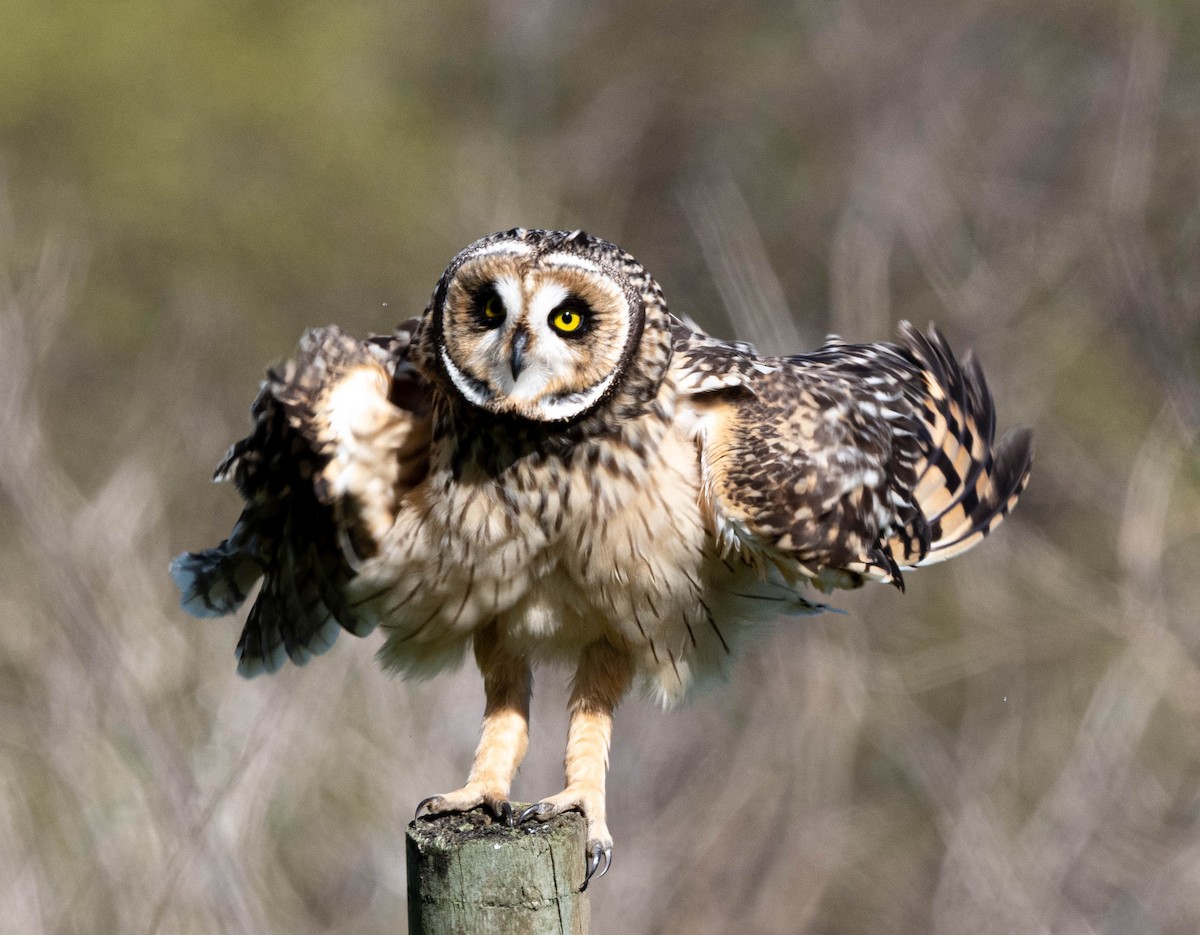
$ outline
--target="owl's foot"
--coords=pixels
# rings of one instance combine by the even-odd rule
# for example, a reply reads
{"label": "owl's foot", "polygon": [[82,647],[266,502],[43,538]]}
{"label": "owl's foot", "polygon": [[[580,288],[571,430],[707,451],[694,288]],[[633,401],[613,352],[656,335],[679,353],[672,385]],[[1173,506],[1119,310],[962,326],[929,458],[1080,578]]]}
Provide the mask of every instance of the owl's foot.
{"label": "owl's foot", "polygon": [[586,819],[588,836],[585,853],[587,864],[585,880],[581,890],[585,890],[593,876],[603,876],[611,866],[613,842],[605,820],[605,807],[603,793],[592,789],[568,786],[564,791],[541,801],[523,810],[517,819],[518,824],[531,820],[543,822],[572,809],[580,811]]}
{"label": "owl's foot", "polygon": [[467,786],[449,793],[431,796],[424,799],[418,804],[415,817],[420,817],[424,814],[433,815],[457,812],[465,812],[480,806],[485,807],[495,819],[511,827],[518,823],[511,803],[504,790],[488,789],[481,785],[469,783]]}

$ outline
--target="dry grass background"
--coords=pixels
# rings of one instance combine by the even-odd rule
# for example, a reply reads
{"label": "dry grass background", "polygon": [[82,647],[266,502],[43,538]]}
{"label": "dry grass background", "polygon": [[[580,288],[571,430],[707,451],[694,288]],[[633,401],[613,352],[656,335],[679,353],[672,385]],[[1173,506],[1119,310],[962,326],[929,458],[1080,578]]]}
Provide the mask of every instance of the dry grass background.
{"label": "dry grass background", "polygon": [[[416,685],[383,677],[367,644],[347,638],[309,667],[246,683],[233,673],[237,623],[185,619],[165,575],[170,555],[217,540],[237,513],[233,492],[205,485],[210,467],[242,429],[262,364],[286,356],[302,328],[334,319],[358,331],[381,330],[422,307],[446,259],[476,236],[511,225],[581,226],[628,246],[659,277],[674,308],[775,351],[812,347],[826,331],[879,340],[903,317],[934,321],[984,359],[1004,425],[1035,425],[1035,477],[1015,517],[970,557],[910,576],[907,596],[882,587],[843,596],[847,613],[786,624],[743,661],[728,687],[666,714],[637,699],[619,711],[609,790],[617,863],[591,898],[598,933],[1182,933],[1200,930],[1200,24],[1191,3],[1000,0],[838,0],[757,6],[481,0],[460,7],[179,2],[53,9],[13,0],[0,48],[0,524],[0,930],[23,933],[392,932],[404,929],[403,827],[419,797],[460,783],[475,743],[483,693],[472,670]],[[566,673],[539,674],[532,747],[515,791],[528,799],[559,789]]]}

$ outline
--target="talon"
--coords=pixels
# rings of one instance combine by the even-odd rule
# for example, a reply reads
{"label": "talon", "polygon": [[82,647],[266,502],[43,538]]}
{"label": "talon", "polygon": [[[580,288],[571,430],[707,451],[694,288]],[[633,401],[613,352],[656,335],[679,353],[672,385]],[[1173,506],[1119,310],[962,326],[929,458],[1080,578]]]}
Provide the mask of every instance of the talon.
{"label": "talon", "polygon": [[538,803],[529,806],[522,811],[516,821],[517,826],[524,823],[532,818],[535,818],[540,821],[543,820],[542,809],[543,803]]}
{"label": "talon", "polygon": [[589,850],[588,866],[585,876],[585,880],[579,892],[584,892],[600,865],[602,860],[604,861],[604,870],[600,872],[599,876],[604,876],[611,862],[610,849],[603,848],[601,844],[595,842]]}
{"label": "talon", "polygon": [[425,798],[419,802],[415,812],[414,818],[420,818],[427,809],[429,814],[434,814],[434,809],[431,807],[442,798],[440,795],[434,795]]}
{"label": "talon", "polygon": [[485,811],[488,822],[500,821],[512,826],[512,806],[507,797],[507,791],[482,788],[470,784],[461,789],[448,793],[432,795],[422,800],[417,806],[415,817],[419,818],[425,815],[440,815],[450,813],[465,813],[481,808]]}

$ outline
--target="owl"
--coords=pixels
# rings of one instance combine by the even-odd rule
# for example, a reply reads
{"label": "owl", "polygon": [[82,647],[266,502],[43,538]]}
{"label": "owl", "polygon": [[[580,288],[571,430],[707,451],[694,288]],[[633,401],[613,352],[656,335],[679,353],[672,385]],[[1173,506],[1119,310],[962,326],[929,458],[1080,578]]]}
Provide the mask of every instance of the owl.
{"label": "owl", "polygon": [[[619,247],[584,233],[517,229],[482,238],[459,253],[442,275],[424,313],[387,335],[358,340],[331,326],[306,332],[294,360],[269,372],[252,410],[254,428],[226,454],[214,477],[233,481],[246,504],[228,539],[212,549],[180,555],[171,568],[186,610],[200,617],[231,614],[259,587],[236,649],[239,673],[250,677],[327,652],[343,629],[359,637],[382,628],[381,665],[397,674],[425,676],[457,666],[470,651],[482,673],[486,702],[480,741],[465,786],[423,800],[417,814],[485,808],[507,823],[538,822],[577,808],[587,821],[586,877],[607,871],[612,861],[604,791],[615,708],[636,684],[669,705],[726,674],[748,639],[774,621],[826,610],[818,596],[878,580],[903,589],[905,571],[956,556],[979,542],[1011,511],[1030,474],[1031,432],[1019,429],[994,442],[994,406],[979,364],[968,355],[960,364],[939,332],[901,324],[897,343],[852,344],[833,337],[815,352],[777,358],[711,336],[669,312],[659,286],[642,265]],[[512,781],[527,749],[532,668],[550,662],[572,667],[564,790],[518,812],[508,800]]]}

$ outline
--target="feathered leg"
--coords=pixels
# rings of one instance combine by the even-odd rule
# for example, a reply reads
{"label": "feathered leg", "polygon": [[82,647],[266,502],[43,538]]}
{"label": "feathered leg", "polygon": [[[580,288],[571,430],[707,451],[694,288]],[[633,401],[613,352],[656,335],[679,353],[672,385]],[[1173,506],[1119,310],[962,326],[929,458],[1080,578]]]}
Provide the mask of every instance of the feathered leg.
{"label": "feathered leg", "polygon": [[586,881],[590,880],[603,863],[602,876],[611,864],[612,840],[606,822],[605,785],[612,731],[613,711],[630,686],[632,674],[629,658],[606,641],[597,641],[584,650],[575,676],[569,705],[570,721],[565,759],[566,789],[526,809],[518,820],[534,819],[542,822],[574,807],[585,815],[588,828]]}
{"label": "feathered leg", "polygon": [[527,660],[509,651],[499,637],[497,629],[494,625],[477,632],[474,643],[476,659],[484,679],[486,703],[480,741],[475,754],[472,770],[465,786],[455,791],[426,798],[418,805],[417,815],[465,811],[483,804],[497,817],[511,824],[513,820],[512,807],[508,799],[513,778],[528,748],[528,724],[531,689],[531,671]]}

